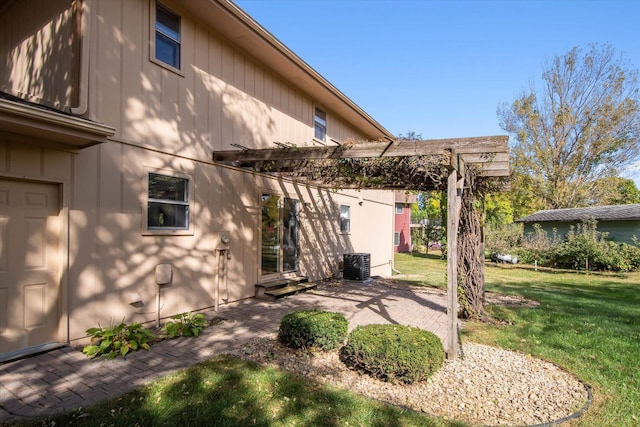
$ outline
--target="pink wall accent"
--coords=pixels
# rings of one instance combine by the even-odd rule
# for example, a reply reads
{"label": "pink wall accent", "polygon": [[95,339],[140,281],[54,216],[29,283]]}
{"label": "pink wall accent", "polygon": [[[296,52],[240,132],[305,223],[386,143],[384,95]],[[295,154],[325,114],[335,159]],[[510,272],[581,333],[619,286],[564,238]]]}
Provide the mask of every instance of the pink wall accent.
{"label": "pink wall accent", "polygon": [[411,252],[411,235],[410,231],[411,213],[411,205],[407,203],[403,203],[403,214],[397,214],[394,206],[394,214],[395,218],[394,223],[394,233],[400,233],[399,245],[394,245],[394,252]]}

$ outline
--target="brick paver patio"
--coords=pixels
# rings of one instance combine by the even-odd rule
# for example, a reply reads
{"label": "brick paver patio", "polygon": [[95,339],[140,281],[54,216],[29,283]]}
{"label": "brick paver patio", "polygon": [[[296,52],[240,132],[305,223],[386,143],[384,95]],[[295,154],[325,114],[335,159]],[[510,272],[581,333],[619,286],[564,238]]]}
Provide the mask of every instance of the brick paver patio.
{"label": "brick paver patio", "polygon": [[388,287],[374,280],[368,283],[344,281],[338,286],[320,285],[317,290],[273,302],[251,299],[220,306],[219,311],[205,313],[210,317],[222,317],[225,321],[208,328],[197,338],[181,338],[154,344],[150,351],[139,351],[115,360],[89,359],[75,348],[67,347],[0,365],[0,424],[15,419],[41,416],[88,406],[103,400],[117,397],[154,379],[228,351],[255,338],[276,333],[282,316],[291,311],[312,308],[342,313],[348,318],[350,330],[359,325],[378,323],[389,323],[414,326],[431,331],[441,338],[446,349],[446,295],[433,290],[411,290]]}

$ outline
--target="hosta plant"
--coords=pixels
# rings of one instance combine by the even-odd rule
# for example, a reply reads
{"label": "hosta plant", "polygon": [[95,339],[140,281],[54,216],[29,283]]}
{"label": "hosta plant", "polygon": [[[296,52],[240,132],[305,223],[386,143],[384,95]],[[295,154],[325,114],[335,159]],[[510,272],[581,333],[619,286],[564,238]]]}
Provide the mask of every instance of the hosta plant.
{"label": "hosta plant", "polygon": [[199,335],[201,331],[207,327],[207,321],[204,315],[200,313],[182,313],[170,317],[171,320],[166,323],[162,330],[164,334],[167,338],[173,338],[181,336],[195,337]]}
{"label": "hosta plant", "polygon": [[112,359],[119,355],[125,357],[129,352],[141,349],[149,350],[150,344],[157,338],[152,332],[145,328],[139,323],[133,323],[129,325],[121,322],[119,325],[108,327],[97,327],[88,329],[86,332],[90,337],[90,344],[83,348],[83,353],[91,358],[102,356]]}

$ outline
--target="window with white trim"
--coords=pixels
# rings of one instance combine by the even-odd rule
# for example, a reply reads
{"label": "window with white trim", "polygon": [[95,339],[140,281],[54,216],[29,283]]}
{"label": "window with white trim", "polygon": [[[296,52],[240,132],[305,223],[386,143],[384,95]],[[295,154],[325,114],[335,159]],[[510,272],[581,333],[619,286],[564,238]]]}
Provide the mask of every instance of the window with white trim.
{"label": "window with white trim", "polygon": [[189,230],[190,222],[190,207],[189,180],[188,178],[165,175],[157,173],[148,172],[148,181],[147,218],[147,230]]}
{"label": "window with white trim", "polygon": [[400,232],[394,232],[394,246],[399,246],[400,244]]}
{"label": "window with white trim", "polygon": [[157,2],[156,7],[155,34],[155,59],[180,71],[181,39],[181,20],[180,16],[174,13],[162,5]]}
{"label": "window with white trim", "polygon": [[326,123],[327,117],[326,112],[319,108],[315,106],[314,121],[314,138],[321,141],[326,142],[326,129],[327,121]]}
{"label": "window with white trim", "polygon": [[403,214],[404,209],[404,205],[400,203],[396,203],[395,206],[395,213],[398,214]]}
{"label": "window with white trim", "polygon": [[349,233],[350,231],[350,206],[346,205],[341,205],[340,208],[340,232],[343,233]]}

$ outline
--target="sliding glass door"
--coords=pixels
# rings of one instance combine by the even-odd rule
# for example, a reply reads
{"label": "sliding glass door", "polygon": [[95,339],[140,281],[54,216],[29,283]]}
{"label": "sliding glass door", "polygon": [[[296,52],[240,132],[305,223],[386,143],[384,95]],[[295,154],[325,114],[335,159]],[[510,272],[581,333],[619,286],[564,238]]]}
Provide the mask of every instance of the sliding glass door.
{"label": "sliding glass door", "polygon": [[283,197],[271,194],[262,194],[262,201],[261,254],[261,274],[265,275],[297,271],[298,269],[300,251],[299,244],[299,222],[300,204],[298,200]]}

